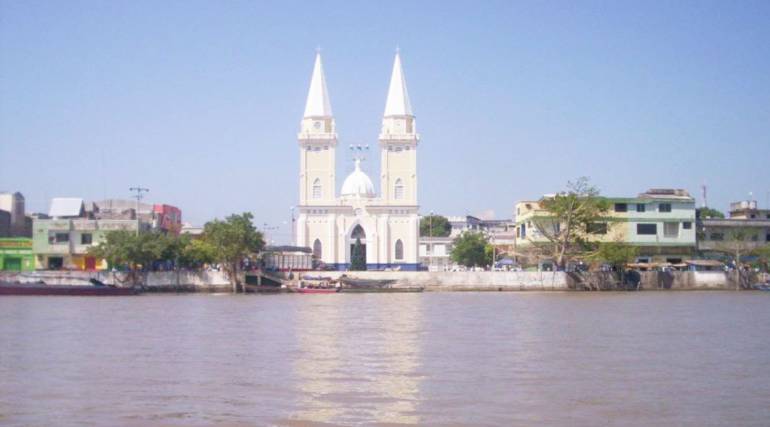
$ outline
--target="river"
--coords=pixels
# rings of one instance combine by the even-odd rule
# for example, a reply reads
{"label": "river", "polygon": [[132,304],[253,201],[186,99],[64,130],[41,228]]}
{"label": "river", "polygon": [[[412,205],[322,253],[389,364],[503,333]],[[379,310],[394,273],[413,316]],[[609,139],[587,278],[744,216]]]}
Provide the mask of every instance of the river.
{"label": "river", "polygon": [[333,295],[146,295],[134,297],[0,297],[0,426],[325,426],[329,425],[552,426],[770,426],[770,292],[708,292],[568,293],[449,293]]}

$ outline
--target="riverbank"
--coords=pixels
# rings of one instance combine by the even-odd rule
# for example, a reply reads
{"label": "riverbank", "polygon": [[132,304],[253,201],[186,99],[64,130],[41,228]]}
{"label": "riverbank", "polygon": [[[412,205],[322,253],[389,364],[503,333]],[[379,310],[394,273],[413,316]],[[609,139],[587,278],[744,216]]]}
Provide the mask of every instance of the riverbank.
{"label": "riverbank", "polygon": [[[478,291],[570,291],[593,290],[615,290],[623,288],[611,273],[596,272],[579,274],[560,272],[417,272],[379,271],[345,272],[316,271],[312,272],[293,273],[294,283],[302,276],[326,277],[337,279],[343,274],[358,278],[377,280],[396,280],[397,286],[412,287],[422,287],[431,292]],[[142,273],[140,281],[146,292],[202,292],[231,292],[231,286],[226,275],[219,271],[171,271]],[[639,272],[639,290],[731,290],[736,288],[732,275],[720,271],[702,272]],[[131,285],[132,281],[127,273],[114,272],[54,271],[36,271],[17,273],[0,272],[0,280],[28,282],[41,281],[53,285],[81,283],[93,278],[107,284],[122,286]]]}

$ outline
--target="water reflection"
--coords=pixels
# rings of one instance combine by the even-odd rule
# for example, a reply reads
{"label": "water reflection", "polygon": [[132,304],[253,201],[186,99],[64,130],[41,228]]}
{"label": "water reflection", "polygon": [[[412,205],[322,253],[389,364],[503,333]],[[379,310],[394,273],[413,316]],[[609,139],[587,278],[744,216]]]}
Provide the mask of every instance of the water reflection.
{"label": "water reflection", "polygon": [[[294,364],[299,393],[295,414],[290,418],[306,421],[334,423],[353,423],[363,421],[381,423],[418,423],[417,406],[422,378],[420,335],[422,327],[422,299],[407,295],[334,295],[317,297],[317,304],[308,304],[296,315],[295,332],[300,352]],[[372,298],[378,298],[376,305],[371,303]]]}

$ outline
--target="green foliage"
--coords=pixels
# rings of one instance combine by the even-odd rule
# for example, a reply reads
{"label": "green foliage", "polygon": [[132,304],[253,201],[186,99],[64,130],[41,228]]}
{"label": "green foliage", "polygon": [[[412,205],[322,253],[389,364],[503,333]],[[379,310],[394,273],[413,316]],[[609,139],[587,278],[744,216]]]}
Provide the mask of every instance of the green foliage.
{"label": "green foliage", "polygon": [[768,271],[770,266],[770,244],[769,244],[756,248],[752,253],[757,256],[759,263],[763,266],[765,271]]}
{"label": "green foliage", "polygon": [[724,213],[712,208],[705,207],[696,209],[696,218],[709,218],[724,219],[725,217]]}
{"label": "green foliage", "polygon": [[485,266],[491,264],[492,260],[492,254],[488,240],[482,233],[467,231],[461,234],[454,240],[451,255],[451,259],[455,262],[467,267],[480,266]]}
{"label": "green foliage", "polygon": [[183,235],[176,240],[177,247],[175,249],[177,262],[181,266],[191,268],[195,268],[200,267],[205,264],[210,264],[216,261],[216,252],[214,247],[209,243],[201,239],[193,239],[189,236]]}
{"label": "green foliage", "polygon": [[430,215],[422,218],[420,222],[420,237],[446,237],[450,235],[451,231],[451,225],[446,217],[439,215]]}
{"label": "green foliage", "polygon": [[352,251],[351,258],[350,271],[363,271],[367,270],[365,255],[360,239],[357,237]]}
{"label": "green foliage", "polygon": [[603,242],[599,244],[598,249],[591,257],[591,259],[608,263],[622,270],[625,265],[633,261],[638,255],[639,251],[637,247],[621,242]]}
{"label": "green foliage", "polygon": [[199,246],[195,249],[202,250],[203,254],[213,254],[213,261],[224,264],[226,272],[230,275],[231,280],[235,280],[239,269],[240,262],[245,258],[262,250],[264,246],[262,234],[252,225],[253,214],[247,212],[239,215],[234,214],[227,217],[224,221],[216,219],[205,224],[204,228],[203,241],[207,246]]}
{"label": "green foliage", "polygon": [[147,267],[154,261],[174,259],[174,238],[160,233],[150,232],[137,234],[132,231],[118,230],[107,233],[104,240],[97,245],[88,248],[88,254],[95,257],[105,259],[111,267],[126,265],[133,270]]}
{"label": "green foliage", "polygon": [[549,244],[540,246],[546,250],[546,255],[555,259],[557,264],[563,268],[568,258],[586,251],[587,245],[586,230],[593,226],[592,224],[606,220],[605,216],[609,210],[610,204],[608,200],[600,196],[597,188],[589,184],[588,178],[582,177],[575,182],[568,182],[567,191],[541,199],[540,206],[550,214],[545,218],[535,218],[532,223],[544,237],[548,240]]}

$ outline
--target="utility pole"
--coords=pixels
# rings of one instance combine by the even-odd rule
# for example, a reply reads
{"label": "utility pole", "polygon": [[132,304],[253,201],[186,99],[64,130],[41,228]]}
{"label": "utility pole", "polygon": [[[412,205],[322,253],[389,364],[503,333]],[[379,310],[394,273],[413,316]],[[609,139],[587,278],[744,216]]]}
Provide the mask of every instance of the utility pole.
{"label": "utility pole", "polygon": [[433,255],[434,257],[433,248],[433,242],[432,227],[433,211],[430,212],[429,221],[429,257],[430,255],[429,262],[429,271],[433,271]]}
{"label": "utility pole", "polygon": [[707,208],[708,207],[707,198],[707,187],[705,181],[701,187],[702,191],[703,202],[702,200],[702,206],[703,208]]}
{"label": "utility pole", "polygon": [[136,205],[135,214],[137,222],[137,228],[136,233],[138,237],[141,225],[139,213],[140,202],[144,195],[143,193],[146,193],[150,191],[148,188],[144,188],[140,186],[136,187],[131,187],[129,190],[136,193],[136,195],[132,197],[136,198]]}

